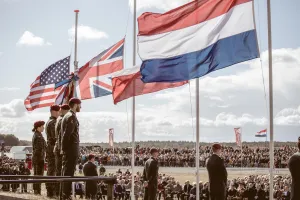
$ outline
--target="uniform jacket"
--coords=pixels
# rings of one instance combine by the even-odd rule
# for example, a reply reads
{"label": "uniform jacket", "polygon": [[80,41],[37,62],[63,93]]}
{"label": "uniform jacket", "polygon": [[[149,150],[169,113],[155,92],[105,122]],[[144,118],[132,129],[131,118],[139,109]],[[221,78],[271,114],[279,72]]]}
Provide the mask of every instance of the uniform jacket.
{"label": "uniform jacket", "polygon": [[[88,162],[84,165],[83,170],[84,176],[98,176],[97,172],[97,168],[95,164],[91,162]],[[87,181],[86,184],[86,192],[87,196],[89,194],[95,195],[97,192],[97,181]]]}
{"label": "uniform jacket", "polygon": [[157,160],[152,157],[146,161],[143,173],[143,177],[144,181],[147,181],[149,185],[150,184],[157,185],[158,177],[158,169],[159,169]]}
{"label": "uniform jacket", "polygon": [[56,139],[55,148],[55,152],[60,152],[61,150],[61,137],[62,139],[61,135],[62,137],[61,130],[61,124],[63,117],[63,115],[62,115],[58,117],[56,121],[55,128],[55,141]]}
{"label": "uniform jacket", "polygon": [[44,161],[46,149],[46,143],[44,138],[42,134],[38,132],[35,132],[32,139],[32,148],[33,146],[32,159],[33,163],[38,163],[40,161]]}
{"label": "uniform jacket", "polygon": [[218,155],[214,154],[208,159],[207,164],[207,168],[209,176],[210,192],[216,194],[222,194],[225,192],[227,183],[227,171],[225,167],[223,159],[221,159]]}
{"label": "uniform jacket", "polygon": [[45,130],[47,137],[47,152],[46,150],[47,157],[54,157],[53,151],[56,140],[55,137],[55,130],[56,118],[51,116],[46,124],[45,129]]}
{"label": "uniform jacket", "polygon": [[71,109],[68,113],[66,113],[62,120],[61,125],[62,136],[61,147],[62,154],[67,154],[75,156],[78,156],[79,154],[79,123],[75,114]]}
{"label": "uniform jacket", "polygon": [[300,169],[300,152],[296,153],[289,159],[288,165],[289,169],[289,170],[291,174],[292,178],[292,183],[291,196],[291,200],[299,200],[300,198]]}

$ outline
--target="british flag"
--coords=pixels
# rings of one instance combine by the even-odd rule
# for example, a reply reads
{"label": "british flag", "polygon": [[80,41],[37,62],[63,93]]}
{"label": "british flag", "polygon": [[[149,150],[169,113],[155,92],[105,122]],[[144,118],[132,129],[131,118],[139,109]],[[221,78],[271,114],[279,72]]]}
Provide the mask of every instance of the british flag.
{"label": "british flag", "polygon": [[79,79],[76,83],[76,96],[82,100],[100,97],[112,94],[112,90],[111,75],[115,72],[123,69],[123,56],[125,39],[122,40],[102,52],[98,55],[92,59],[82,67],[79,69],[78,74]]}

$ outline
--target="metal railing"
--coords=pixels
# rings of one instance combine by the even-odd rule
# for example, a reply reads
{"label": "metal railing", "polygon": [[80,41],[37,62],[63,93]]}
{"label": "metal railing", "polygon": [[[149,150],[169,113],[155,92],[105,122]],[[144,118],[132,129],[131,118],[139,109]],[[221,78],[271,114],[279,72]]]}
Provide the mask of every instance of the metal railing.
{"label": "metal railing", "polygon": [[[114,177],[105,177],[101,176],[97,177],[96,176],[92,177],[74,176],[73,177],[69,176],[37,176],[17,175],[0,175],[0,184],[16,184],[37,183],[60,183],[60,184],[64,182],[75,182],[96,181],[102,181],[107,184],[107,200],[112,200],[113,198],[113,186],[116,182],[116,178]],[[13,180],[4,180],[6,179],[15,179]],[[20,180],[15,180],[18,179]]]}

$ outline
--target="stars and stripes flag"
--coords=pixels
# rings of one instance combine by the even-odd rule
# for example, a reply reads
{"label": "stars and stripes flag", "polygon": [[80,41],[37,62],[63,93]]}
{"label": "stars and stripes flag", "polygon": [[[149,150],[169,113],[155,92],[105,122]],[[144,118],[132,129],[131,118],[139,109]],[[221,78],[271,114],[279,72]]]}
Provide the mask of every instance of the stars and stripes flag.
{"label": "stars and stripes flag", "polygon": [[68,78],[69,74],[70,62],[70,56],[67,57],[56,62],[45,69],[35,80],[30,87],[30,92],[24,102],[25,107],[29,112],[37,108],[47,107],[55,104],[57,100],[61,95],[65,93],[66,86],[62,86],[55,89],[55,84],[64,80]]}
{"label": "stars and stripes flag", "polygon": [[102,52],[98,55],[92,59],[82,67],[79,69],[78,74],[79,79],[76,83],[76,93],[77,97],[81,99],[81,100],[95,98],[104,96],[112,94],[111,74],[118,71],[123,69],[123,59],[124,45],[125,39],[122,40]]}
{"label": "stars and stripes flag", "polygon": [[239,126],[238,128],[234,128],[235,135],[236,139],[236,143],[239,147],[240,146],[242,145],[241,136],[241,129]]}
{"label": "stars and stripes flag", "polygon": [[256,133],[255,137],[267,137],[267,129],[263,129],[265,130],[262,130]]}
{"label": "stars and stripes flag", "polygon": [[114,130],[115,129],[111,128],[109,130],[109,143],[110,147],[113,147],[114,145]]}

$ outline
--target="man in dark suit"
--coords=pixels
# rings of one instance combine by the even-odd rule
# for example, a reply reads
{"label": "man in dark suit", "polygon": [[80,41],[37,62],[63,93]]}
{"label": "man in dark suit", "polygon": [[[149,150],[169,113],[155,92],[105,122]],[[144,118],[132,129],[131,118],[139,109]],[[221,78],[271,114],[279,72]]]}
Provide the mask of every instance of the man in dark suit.
{"label": "man in dark suit", "polygon": [[152,148],[150,151],[151,157],[145,163],[145,165],[143,173],[143,178],[145,190],[144,200],[156,200],[157,191],[158,179],[158,168],[159,170],[157,158],[159,154],[157,149],[156,148]]}
{"label": "man in dark suit", "polygon": [[291,196],[291,200],[299,200],[300,198],[300,189],[299,191],[300,185],[300,170],[299,172],[300,166],[300,136],[298,139],[298,152],[293,155],[290,159],[288,165],[292,178],[292,183]]}
{"label": "man in dark suit", "polygon": [[[93,155],[89,155],[88,158],[88,162],[84,165],[83,170],[84,176],[98,176],[97,171],[97,167],[94,163],[95,159],[95,156]],[[96,199],[97,189],[97,181],[87,181],[86,184],[86,198],[89,199]]]}
{"label": "man in dark suit", "polygon": [[207,164],[207,168],[209,177],[209,181],[210,187],[209,185],[210,192],[210,196],[211,200],[226,200],[227,171],[225,167],[223,159],[220,157],[221,149],[221,145],[219,144],[214,144],[212,147],[213,155],[208,159]]}

